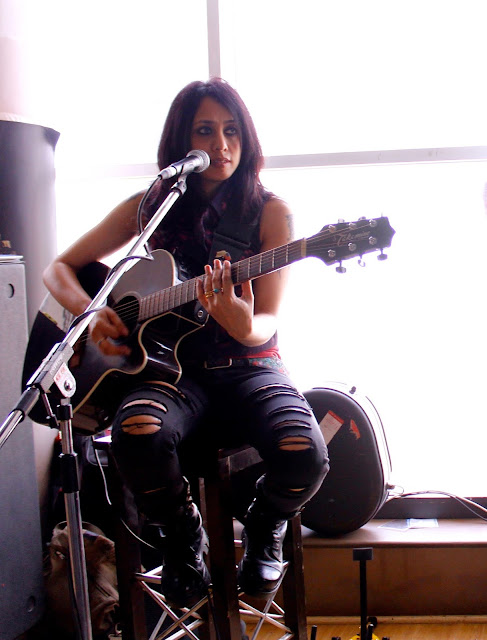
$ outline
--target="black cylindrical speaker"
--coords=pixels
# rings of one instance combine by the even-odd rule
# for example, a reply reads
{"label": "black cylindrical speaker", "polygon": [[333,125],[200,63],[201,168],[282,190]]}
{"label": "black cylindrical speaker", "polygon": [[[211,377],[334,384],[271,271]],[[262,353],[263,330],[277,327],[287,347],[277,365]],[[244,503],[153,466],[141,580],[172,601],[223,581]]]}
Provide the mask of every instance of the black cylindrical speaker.
{"label": "black cylindrical speaker", "polygon": [[50,128],[24,122],[0,120],[0,236],[3,241],[8,241],[15,252],[23,257],[25,264],[28,327],[30,327],[46,293],[41,277],[44,269],[57,254],[56,224],[54,150],[59,136],[58,132]]}

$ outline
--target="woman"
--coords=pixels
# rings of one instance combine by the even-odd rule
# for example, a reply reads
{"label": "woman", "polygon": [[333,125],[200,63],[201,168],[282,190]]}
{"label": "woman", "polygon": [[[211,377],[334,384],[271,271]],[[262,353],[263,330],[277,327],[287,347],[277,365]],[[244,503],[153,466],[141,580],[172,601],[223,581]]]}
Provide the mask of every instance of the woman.
{"label": "woman", "polygon": [[[264,160],[252,120],[238,93],[224,80],[212,78],[209,82],[192,82],[177,95],[169,111],[159,145],[158,160],[161,169],[182,158],[192,149],[204,150],[212,161],[206,171],[188,176],[186,192],[169,211],[150,240],[150,250],[163,248],[172,254],[185,276],[198,278],[197,301],[209,315],[205,326],[181,339],[176,356],[183,374],[172,383],[151,371],[129,378],[112,425],[112,450],[141,512],[161,532],[160,545],[163,555],[162,590],[168,601],[179,607],[191,605],[204,595],[210,579],[203,557],[206,537],[184,473],[184,455],[202,451],[200,444],[222,447],[250,444],[258,449],[267,470],[257,483],[255,499],[250,506],[244,524],[244,555],[239,567],[239,585],[247,594],[263,598],[276,590],[282,573],[282,545],[287,523],[318,490],[328,470],[327,450],[321,432],[307,403],[289,379],[279,356],[276,331],[278,311],[287,278],[286,268],[234,287],[230,260],[241,245],[241,259],[291,242],[292,215],[284,202],[265,190],[258,177]],[[120,205],[50,265],[43,276],[46,286],[64,307],[76,315],[84,312],[90,301],[76,275],[89,262],[98,261],[123,246],[138,234],[138,208],[144,194],[139,194]],[[103,354],[128,354],[130,349],[122,340],[130,332],[113,309],[106,307],[96,313],[88,329]],[[219,221],[232,220],[246,241],[229,246],[226,259],[210,259]],[[142,218],[145,223],[160,206],[172,184],[163,181],[145,197]]]}

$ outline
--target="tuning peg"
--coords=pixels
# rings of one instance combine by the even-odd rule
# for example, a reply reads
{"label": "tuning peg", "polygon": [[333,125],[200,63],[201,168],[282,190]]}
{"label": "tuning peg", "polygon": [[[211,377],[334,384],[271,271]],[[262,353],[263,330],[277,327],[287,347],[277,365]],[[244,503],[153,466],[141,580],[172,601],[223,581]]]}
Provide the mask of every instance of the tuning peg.
{"label": "tuning peg", "polygon": [[387,253],[386,255],[383,251],[384,250],[381,250],[379,256],[378,254],[377,259],[380,261],[384,261],[388,259]]}
{"label": "tuning peg", "polygon": [[336,272],[342,274],[346,273],[346,267],[343,266],[341,262],[340,262],[338,266],[336,268]]}

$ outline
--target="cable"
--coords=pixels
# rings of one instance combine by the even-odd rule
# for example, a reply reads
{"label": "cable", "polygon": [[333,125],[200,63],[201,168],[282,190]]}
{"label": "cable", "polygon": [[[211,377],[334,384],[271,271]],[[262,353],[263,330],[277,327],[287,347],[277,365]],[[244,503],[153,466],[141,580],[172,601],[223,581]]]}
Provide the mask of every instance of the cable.
{"label": "cable", "polygon": [[[144,247],[146,251],[146,255],[138,256],[134,255],[126,256],[114,265],[109,271],[105,279],[105,283],[123,264],[129,260],[137,259],[138,260],[153,260],[150,249],[146,243]],[[162,179],[161,176],[157,176],[153,181],[146,192],[144,194],[139,204],[137,212],[137,225],[139,230],[139,234],[143,232],[142,223],[142,212],[149,194],[158,181]],[[70,326],[70,329],[74,328],[82,320],[88,316],[97,312],[104,307],[97,307],[81,313],[79,316],[75,317]]]}
{"label": "cable", "polygon": [[[101,474],[104,487],[105,496],[108,504],[113,510],[114,506],[109,494],[108,485],[105,472],[101,460],[98,449],[93,446],[93,448],[98,467]],[[137,535],[126,522],[121,516],[118,516],[120,521],[129,533],[139,542],[151,549],[158,550],[148,542]],[[96,436],[92,436],[92,440],[93,442]]]}
{"label": "cable", "polygon": [[74,318],[74,319],[71,323],[69,330],[70,330],[76,326],[82,320],[86,317],[97,312],[103,308],[104,307],[97,307],[84,312],[78,316]]}
{"label": "cable", "polygon": [[159,174],[153,181],[145,193],[140,202],[138,207],[137,216],[137,224],[140,235],[143,231],[142,220],[142,214],[145,204],[150,193],[156,184],[160,181],[162,181],[162,178]]}
{"label": "cable", "polygon": [[[457,501],[469,511],[477,517],[487,522],[487,508],[485,508],[474,501],[467,498],[455,495],[448,492],[437,490],[423,490],[425,491],[420,491],[404,493],[391,494],[387,501],[397,498],[403,498],[421,495],[443,495],[451,498]],[[485,516],[481,515],[478,511],[482,512]]]}

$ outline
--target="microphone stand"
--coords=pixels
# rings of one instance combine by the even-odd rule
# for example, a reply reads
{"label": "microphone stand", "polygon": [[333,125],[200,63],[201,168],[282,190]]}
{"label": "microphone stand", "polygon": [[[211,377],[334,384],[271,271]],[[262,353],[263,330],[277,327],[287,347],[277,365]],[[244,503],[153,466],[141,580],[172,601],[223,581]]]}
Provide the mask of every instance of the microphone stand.
{"label": "microphone stand", "polygon": [[[68,332],[62,341],[54,346],[28,382],[26,388],[15,407],[0,427],[0,450],[17,426],[29,413],[41,396],[46,408],[50,426],[61,429],[62,444],[61,463],[61,475],[66,511],[71,577],[73,586],[72,597],[75,616],[75,624],[80,640],[92,640],[92,633],[85,554],[83,540],[81,514],[79,500],[79,490],[77,456],[73,448],[72,425],[72,407],[70,400],[76,389],[76,382],[68,367],[69,360],[74,353],[73,346],[90,322],[94,311],[101,305],[105,304],[109,294],[125,272],[129,269],[133,262],[130,258],[141,259],[137,253],[146,243],[173,204],[186,192],[187,187],[186,183],[187,173],[183,171],[165,199],[129,251],[126,256],[111,273],[76,324]],[[57,417],[53,413],[46,394],[54,383],[63,396],[57,409]]]}

